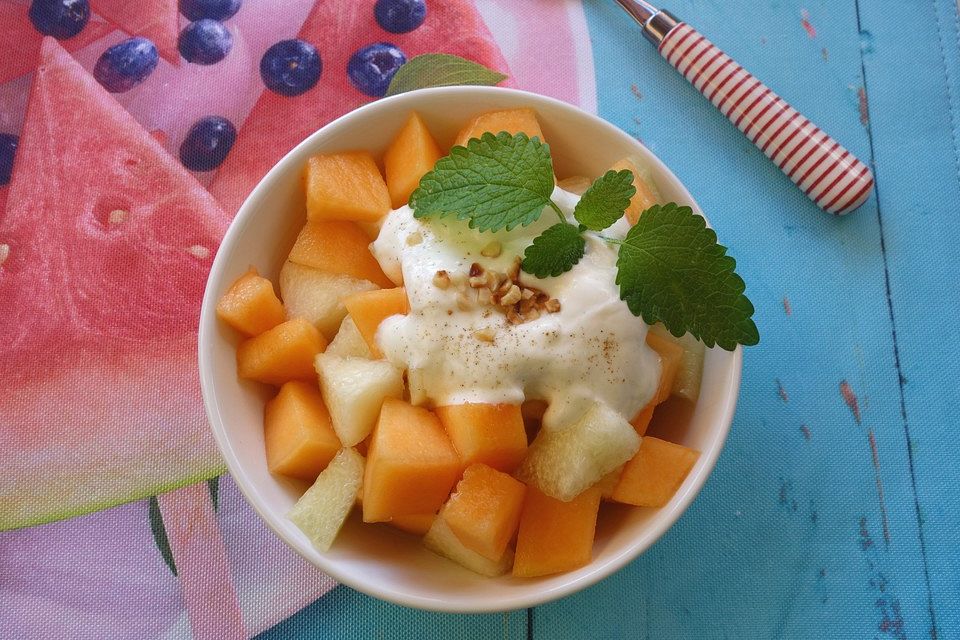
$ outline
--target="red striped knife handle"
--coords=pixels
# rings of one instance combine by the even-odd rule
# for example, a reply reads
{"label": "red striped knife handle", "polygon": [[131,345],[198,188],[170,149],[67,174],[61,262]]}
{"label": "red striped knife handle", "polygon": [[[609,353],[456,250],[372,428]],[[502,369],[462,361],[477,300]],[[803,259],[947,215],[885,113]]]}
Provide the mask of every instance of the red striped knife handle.
{"label": "red striped knife handle", "polygon": [[689,25],[680,22],[664,36],[658,47],[661,55],[707,98],[796,184],[802,191],[822,209],[832,214],[843,215],[857,208],[868,198],[873,186],[873,176],[868,167],[835,140],[821,130]]}

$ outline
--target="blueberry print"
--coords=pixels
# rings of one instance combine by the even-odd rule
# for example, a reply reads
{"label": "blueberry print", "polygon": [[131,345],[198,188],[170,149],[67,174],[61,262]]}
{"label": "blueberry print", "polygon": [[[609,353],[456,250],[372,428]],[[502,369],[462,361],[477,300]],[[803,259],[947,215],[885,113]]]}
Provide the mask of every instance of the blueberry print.
{"label": "blueberry print", "polygon": [[232,48],[232,34],[222,23],[209,19],[202,19],[191,23],[181,31],[178,41],[178,48],[183,58],[189,62],[202,65],[211,65],[223,60]]}
{"label": "blueberry print", "polygon": [[262,57],[260,65],[261,78],[268,89],[282,95],[290,97],[300,95],[315,86],[321,76],[322,64],[320,54],[314,46],[302,40],[291,39],[278,42],[270,47]]}
{"label": "blueberry print", "polygon": [[372,97],[382,97],[386,92],[392,79],[402,64],[408,60],[401,50],[394,45],[387,43],[375,43],[362,48],[352,55],[348,63],[348,76],[353,85],[360,91]]}
{"label": "blueberry print", "polygon": [[80,33],[90,19],[90,9],[88,0],[32,0],[28,14],[32,23],[40,33],[52,36],[60,40],[68,39]]}
{"label": "blueberry print", "polygon": [[419,27],[425,20],[427,9],[425,0],[377,0],[374,9],[374,14],[379,25],[386,31],[397,34],[410,32]]}
{"label": "blueberry print", "polygon": [[120,93],[128,91],[142,82],[153,72],[159,61],[158,50],[151,40],[141,37],[134,37],[119,43],[107,49],[99,58],[94,69],[94,76],[102,86],[112,93]]}
{"label": "blueberry print", "polygon": [[183,165],[193,171],[209,171],[215,169],[225,160],[235,141],[237,133],[233,124],[228,120],[219,116],[207,116],[197,121],[190,129],[181,145],[179,155]]}
{"label": "blueberry print", "polygon": [[10,182],[12,174],[14,159],[18,143],[18,137],[12,134],[0,133],[0,186],[6,185]]}
{"label": "blueberry print", "polygon": [[240,8],[241,4],[241,0],[180,0],[179,6],[181,14],[191,21],[196,21],[206,18],[218,21],[224,21],[235,15]]}

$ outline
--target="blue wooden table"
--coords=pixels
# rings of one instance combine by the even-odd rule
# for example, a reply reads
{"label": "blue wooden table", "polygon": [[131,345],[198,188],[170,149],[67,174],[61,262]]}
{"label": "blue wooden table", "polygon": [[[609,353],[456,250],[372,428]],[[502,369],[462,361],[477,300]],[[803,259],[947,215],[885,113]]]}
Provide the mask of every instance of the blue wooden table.
{"label": "blue wooden table", "polygon": [[670,6],[851,150],[873,163],[878,188],[863,208],[842,220],[823,215],[644,42],[634,24],[610,1],[586,0],[595,55],[600,115],[641,139],[678,174],[702,205],[737,259],[756,309],[763,342],[746,352],[741,399],[732,433],[713,476],[691,509],[650,551],[616,575],[578,595],[524,612],[477,616],[438,615],[395,607],[341,587],[260,637],[264,638],[540,638],[960,638],[960,418],[960,347],[960,38],[956,0],[672,0]]}

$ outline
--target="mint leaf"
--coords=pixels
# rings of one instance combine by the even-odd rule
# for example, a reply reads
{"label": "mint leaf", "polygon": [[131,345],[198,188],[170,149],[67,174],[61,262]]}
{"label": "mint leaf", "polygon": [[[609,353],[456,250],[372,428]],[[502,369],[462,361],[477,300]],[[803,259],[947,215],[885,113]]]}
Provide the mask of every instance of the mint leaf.
{"label": "mint leaf", "polygon": [[463,85],[480,85],[493,86],[504,80],[507,76],[477,63],[458,56],[447,54],[424,54],[412,58],[400,67],[392,79],[385,95],[390,96],[422,88]]}
{"label": "mint leaf", "polygon": [[545,206],[551,204],[550,197],[555,186],[549,146],[522,133],[514,135],[502,132],[496,136],[485,132],[480,139],[470,139],[466,147],[456,146],[451,150],[450,155],[438,160],[433,169],[422,178],[418,187],[411,195],[410,204],[416,218],[439,217],[453,215],[460,219],[468,219],[470,227],[483,231],[509,230],[519,225],[526,226],[539,218]]}
{"label": "mint leaf", "polygon": [[644,211],[636,225],[630,229],[619,250],[617,282],[622,297],[634,315],[641,316],[647,324],[662,322],[677,338],[688,332],[711,347],[715,344],[726,350],[733,350],[737,344],[752,345],[759,343],[759,333],[752,318],[754,307],[744,295],[745,283],[735,272],[735,260],[726,254],[726,248],[718,243],[715,232],[705,226],[705,220],[687,207],[671,203],[663,206],[656,205]]}
{"label": "mint leaf", "polygon": [[585,249],[585,240],[577,226],[567,223],[559,223],[550,227],[540,234],[525,251],[521,268],[526,272],[532,274],[539,278],[557,276],[571,269],[583,257]]}
{"label": "mint leaf", "polygon": [[594,182],[583,195],[575,207],[574,216],[578,222],[588,229],[595,231],[602,231],[613,224],[622,217],[636,191],[633,185],[633,175],[631,171],[627,170],[616,171],[610,170]]}

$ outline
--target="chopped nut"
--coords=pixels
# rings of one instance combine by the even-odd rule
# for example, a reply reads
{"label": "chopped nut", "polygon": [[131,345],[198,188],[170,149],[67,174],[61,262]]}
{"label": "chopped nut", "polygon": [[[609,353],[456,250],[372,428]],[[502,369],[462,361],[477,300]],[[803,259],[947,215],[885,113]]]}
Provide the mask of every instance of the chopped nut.
{"label": "chopped nut", "polygon": [[409,246],[413,246],[418,245],[422,242],[423,238],[421,232],[415,232],[408,235],[406,239],[406,244]]}
{"label": "chopped nut", "polygon": [[469,271],[468,276],[471,278],[477,277],[483,275],[484,271],[483,267],[477,263],[472,263]]}
{"label": "chopped nut", "polygon": [[482,288],[477,291],[477,300],[480,305],[490,305],[492,302],[492,294],[488,289]]}
{"label": "chopped nut", "polygon": [[449,274],[444,270],[438,270],[433,278],[433,284],[438,288],[443,290],[447,289],[450,285],[451,281]]}
{"label": "chopped nut", "polygon": [[507,321],[511,324],[519,324],[523,321],[520,315],[513,308],[509,308],[506,314]]}
{"label": "chopped nut", "polygon": [[524,314],[524,321],[530,321],[535,320],[539,318],[541,314],[538,308],[532,308],[528,313]]}
{"label": "chopped nut", "polygon": [[521,293],[521,297],[523,300],[527,300],[532,298],[535,294],[535,292],[531,289],[524,289]]}
{"label": "chopped nut", "polygon": [[512,281],[509,279],[504,279],[497,288],[496,293],[502,295],[507,293],[513,285]]}
{"label": "chopped nut", "polygon": [[471,309],[473,305],[468,297],[465,292],[460,292],[457,296],[456,300],[458,308],[463,311]]}
{"label": "chopped nut", "polygon": [[476,289],[483,288],[487,286],[487,281],[486,277],[481,275],[469,277],[468,282],[470,287]]}
{"label": "chopped nut", "polygon": [[548,295],[541,291],[536,293],[534,300],[538,305],[542,305],[546,303],[550,299]]}
{"label": "chopped nut", "polygon": [[507,272],[507,277],[511,280],[517,280],[519,276],[522,259],[518,256],[516,256],[511,266]]}
{"label": "chopped nut", "polygon": [[559,312],[561,308],[561,303],[556,299],[550,299],[544,304],[544,308],[550,313],[554,313]]}
{"label": "chopped nut", "polygon": [[499,256],[502,251],[502,247],[500,242],[494,240],[487,244],[481,251],[481,255],[486,257],[495,258]]}
{"label": "chopped nut", "polygon": [[507,293],[502,296],[500,300],[500,304],[505,306],[508,305],[512,305],[520,301],[521,297],[521,293],[519,287],[513,284]]}
{"label": "chopped nut", "polygon": [[492,343],[495,341],[495,333],[492,329],[488,328],[484,328],[475,331],[473,335],[478,340],[483,342]]}

